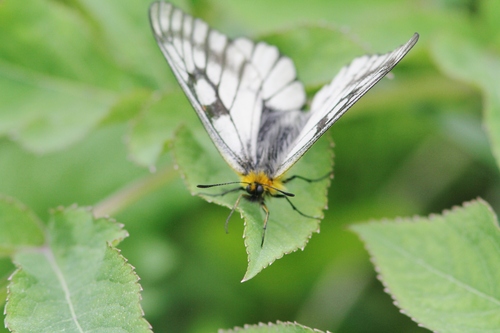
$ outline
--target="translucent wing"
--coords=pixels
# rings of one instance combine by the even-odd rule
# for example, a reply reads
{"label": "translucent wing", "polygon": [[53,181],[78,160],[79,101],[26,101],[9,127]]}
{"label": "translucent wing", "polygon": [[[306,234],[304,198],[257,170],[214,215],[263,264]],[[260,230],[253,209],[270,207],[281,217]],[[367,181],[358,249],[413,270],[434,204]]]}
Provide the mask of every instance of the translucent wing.
{"label": "translucent wing", "polygon": [[306,98],[303,85],[296,80],[296,72],[292,62],[289,58],[280,55],[276,47],[242,38],[232,40],[219,32],[210,28],[205,22],[195,19],[168,3],[156,2],[150,7],[150,18],[155,37],[175,76],[195,109],[205,128],[221,154],[230,166],[242,175],[256,168],[257,161],[257,143],[261,122],[268,112],[299,110],[304,105]]}
{"label": "translucent wing", "polygon": [[392,69],[410,50],[415,45],[418,40],[419,35],[414,33],[414,36],[405,44],[393,51],[386,54],[380,55],[363,56],[355,59],[348,65],[342,68],[339,73],[331,82],[318,91],[312,101],[311,108],[308,118],[304,126],[298,135],[290,145],[286,156],[274,173],[274,177],[279,177],[291,167],[342,115],[372,87],[392,70]]}

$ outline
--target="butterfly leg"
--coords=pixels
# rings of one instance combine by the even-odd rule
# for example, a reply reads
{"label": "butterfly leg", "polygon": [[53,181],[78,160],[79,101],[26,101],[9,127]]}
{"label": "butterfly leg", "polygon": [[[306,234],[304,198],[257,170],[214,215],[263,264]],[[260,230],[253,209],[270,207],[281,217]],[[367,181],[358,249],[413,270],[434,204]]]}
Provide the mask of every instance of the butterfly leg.
{"label": "butterfly leg", "polygon": [[278,198],[285,198],[292,208],[301,215],[305,217],[314,219],[318,219],[321,217],[319,217],[308,215],[300,211],[291,201],[287,196],[283,195],[273,195],[273,197]]}
{"label": "butterfly leg", "polygon": [[264,211],[266,215],[264,221],[263,227],[263,231],[261,243],[261,247],[263,247],[264,242],[265,238],[265,236],[267,228],[267,224],[269,217],[269,211],[267,207],[263,201],[261,202],[261,206]]}
{"label": "butterfly leg", "polygon": [[333,176],[333,172],[330,172],[325,175],[321,177],[316,179],[312,179],[306,178],[302,176],[298,175],[294,175],[282,181],[284,183],[286,183],[294,179],[301,179],[305,181],[310,183],[320,181],[329,177],[331,177]]}
{"label": "butterfly leg", "polygon": [[241,199],[244,194],[240,194],[233,207],[231,210],[231,211],[225,222],[225,230],[227,234],[228,232],[228,224],[231,217],[237,207],[238,206]]}
{"label": "butterfly leg", "polygon": [[[223,196],[229,193],[236,192],[241,190],[245,190],[245,189],[241,187],[237,187],[237,188],[230,189],[223,192],[214,194],[206,193],[197,193],[203,195],[215,197],[216,196]],[[225,222],[225,230],[227,234],[228,232],[228,224],[231,217],[235,210],[239,204],[241,197],[245,194],[241,193],[238,197],[232,209]]]}

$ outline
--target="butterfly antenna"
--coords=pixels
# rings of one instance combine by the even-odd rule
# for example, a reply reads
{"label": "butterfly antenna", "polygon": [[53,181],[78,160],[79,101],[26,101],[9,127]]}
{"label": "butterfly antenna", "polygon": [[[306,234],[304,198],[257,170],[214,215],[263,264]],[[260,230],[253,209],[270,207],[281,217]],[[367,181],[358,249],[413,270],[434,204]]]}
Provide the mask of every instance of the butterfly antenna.
{"label": "butterfly antenna", "polygon": [[246,183],[238,181],[234,181],[236,182],[230,182],[214,184],[201,185],[197,185],[198,188],[209,188],[213,187],[229,185],[234,184],[246,184]]}
{"label": "butterfly antenna", "polygon": [[281,190],[277,188],[272,186],[264,185],[265,186],[268,188],[272,189],[288,197],[294,197],[295,195],[295,194]]}
{"label": "butterfly antenna", "polygon": [[225,225],[225,229],[227,235],[228,232],[228,224],[231,217],[235,210],[238,206],[241,199],[243,195],[244,194],[240,194],[233,207],[229,215],[226,220]]}

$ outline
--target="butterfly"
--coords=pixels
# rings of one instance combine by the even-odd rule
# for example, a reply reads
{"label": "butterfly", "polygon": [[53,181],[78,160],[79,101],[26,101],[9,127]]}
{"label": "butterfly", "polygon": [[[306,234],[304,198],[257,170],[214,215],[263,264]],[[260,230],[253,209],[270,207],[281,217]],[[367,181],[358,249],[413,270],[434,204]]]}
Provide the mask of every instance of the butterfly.
{"label": "butterfly", "polygon": [[238,205],[242,197],[260,204],[265,213],[263,240],[270,213],[263,200],[267,197],[284,197],[302,215],[311,217],[299,211],[288,198],[293,197],[293,193],[286,192],[284,183],[296,177],[311,181],[306,178],[298,176],[286,179],[284,175],[341,116],[403,58],[417,42],[419,36],[416,32],[408,42],[391,52],[381,55],[366,55],[355,59],[341,70],[333,80],[318,91],[312,100],[309,112],[303,109],[307,99],[303,84],[298,80],[293,61],[280,53],[277,47],[263,42],[254,42],[246,38],[231,39],[208,26],[206,22],[188,15],[169,3],[158,1],[150,6],[150,20],[155,39],[179,83],[219,152],[226,162],[240,177],[241,181],[197,186],[203,188],[237,183],[243,185],[220,194],[242,190],[226,222]]}

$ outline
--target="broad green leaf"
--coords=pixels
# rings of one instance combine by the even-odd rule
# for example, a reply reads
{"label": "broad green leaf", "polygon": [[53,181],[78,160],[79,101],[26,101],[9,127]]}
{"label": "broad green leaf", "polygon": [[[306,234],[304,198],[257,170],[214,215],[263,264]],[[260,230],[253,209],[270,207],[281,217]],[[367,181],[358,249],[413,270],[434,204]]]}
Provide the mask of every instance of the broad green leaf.
{"label": "broad green leaf", "polygon": [[[485,0],[480,6],[482,17],[481,23],[483,23],[485,28],[485,34],[480,36],[489,39],[492,43],[492,45],[500,46],[500,2],[493,0]],[[498,46],[496,49],[498,50]]]}
{"label": "broad green leaf", "polygon": [[8,290],[8,300],[5,310],[7,315],[5,321],[10,330],[17,332],[82,332],[86,331],[105,332],[150,332],[149,324],[144,320],[140,304],[140,285],[133,269],[112,245],[117,243],[128,235],[120,225],[106,219],[94,219],[88,209],[72,207],[65,209],[58,209],[54,211],[48,225],[47,234],[48,242],[44,246],[26,251],[20,251],[13,257],[18,269],[12,277]]}
{"label": "broad green leaf", "polygon": [[488,204],[480,199],[456,208],[441,215],[434,215],[428,218],[418,218],[376,222],[356,225],[352,228],[366,244],[384,284],[398,306],[407,314],[422,325],[434,331],[460,333],[500,332],[500,232],[497,219]]}
{"label": "broad green leaf", "polygon": [[340,29],[332,26],[306,25],[302,25],[294,28],[265,36],[262,38],[267,42],[278,47],[281,53],[291,56],[298,70],[299,77],[306,87],[312,86],[316,87],[331,81],[341,68],[350,62],[357,56],[367,53],[359,43],[351,35]]}
{"label": "broad green leaf", "polygon": [[156,43],[151,30],[148,14],[148,10],[153,0],[111,0],[107,1],[91,0],[80,0],[79,2],[90,18],[98,24],[99,36],[105,43],[106,52],[108,56],[112,57],[114,64],[127,74],[128,79],[133,80],[133,84],[141,87],[154,88],[159,86],[163,88],[176,86],[176,82],[172,74],[164,67],[165,61]]}
{"label": "broad green leaf", "polygon": [[219,333],[234,333],[238,332],[255,333],[314,333],[312,332],[322,333],[322,331],[304,326],[297,323],[285,322],[278,322],[276,323],[269,323],[267,324],[261,323],[257,325],[246,325],[243,327],[237,327],[233,329],[223,330],[219,330]]}
{"label": "broad green leaf", "polygon": [[[179,86],[177,92],[163,95],[155,94],[142,106],[142,111],[134,121],[128,134],[128,148],[132,159],[141,165],[153,167],[173,136],[175,131],[182,123],[191,125],[199,126],[199,122],[196,118],[196,114],[192,106],[188,103],[186,97]],[[169,66],[165,61],[165,67]]]}
{"label": "broad green leaf", "polygon": [[[164,62],[151,34],[146,13],[151,1],[121,1],[101,2],[97,1],[63,2],[44,0],[39,1],[29,0],[23,2],[6,0],[0,8],[0,136],[9,136],[31,151],[44,153],[62,149],[82,139],[98,124],[106,124],[111,119],[123,121],[137,113],[137,109],[123,108],[123,103],[139,96],[130,96],[137,88],[148,89],[169,86],[173,80],[166,67],[164,71],[157,71]],[[112,116],[105,117],[113,106]],[[118,111],[127,111],[118,113],[122,117],[116,117]]]}
{"label": "broad green leaf", "polygon": [[[408,40],[414,32],[420,32],[423,38],[448,25],[442,24],[445,19],[447,24],[454,18],[449,15],[443,15],[443,7],[435,1],[418,2],[412,1],[377,0],[376,5],[368,6],[366,0],[349,1],[348,5],[342,2],[335,1],[315,0],[304,3],[296,2],[292,4],[286,0],[278,0],[270,2],[265,0],[247,1],[221,0],[212,1],[213,6],[218,12],[217,20],[213,19],[209,23],[222,31],[230,33],[232,37],[243,35],[256,39],[277,31],[288,31],[292,27],[298,27],[306,24],[323,25],[343,31],[350,39],[355,40],[357,45],[361,45],[365,53],[376,53],[387,52]],[[335,59],[323,59],[319,61],[326,63],[330,60],[334,63]],[[325,45],[315,45],[321,51]],[[284,53],[291,57],[292,53]]]}
{"label": "broad green leaf", "polygon": [[21,2],[13,0],[3,1],[0,10],[0,135],[8,135],[18,140],[24,146],[31,150],[42,153],[63,148],[81,139],[98,121],[113,104],[117,96],[114,93],[123,79],[122,75],[100,49],[98,42],[88,24],[78,15],[64,6],[53,1],[39,1],[29,0]]}
{"label": "broad green leaf", "polygon": [[[309,183],[300,179],[296,179],[286,184],[287,191],[294,193],[295,197],[290,199],[299,211],[318,219],[304,217],[295,211],[285,199],[275,198],[268,198],[265,203],[269,209],[270,214],[263,246],[261,247],[265,214],[259,204],[242,199],[237,209],[241,214],[245,222],[244,238],[248,256],[248,268],[243,280],[245,281],[253,277],[277,259],[288,253],[304,248],[313,232],[319,232],[319,222],[323,215],[322,211],[326,206],[327,200],[326,195],[330,180],[327,178],[320,181]],[[201,190],[195,186],[202,184],[214,184],[238,180],[237,174],[231,170],[214,150],[210,141],[205,135],[202,146],[187,129],[183,128],[177,133],[173,149],[176,161],[191,193],[200,195],[206,200],[229,208],[233,207],[241,191],[230,193],[223,196],[211,196],[206,194],[217,194],[229,189],[239,187],[239,185],[231,185]],[[328,138],[323,138],[286,174],[289,176],[298,175],[311,179],[316,179],[329,174],[331,170],[332,160],[332,152]]]}
{"label": "broad green leaf", "polygon": [[0,196],[0,257],[13,254],[17,250],[27,247],[41,246],[44,241],[44,236],[41,222],[33,212],[19,202],[11,198]]}
{"label": "broad green leaf", "polygon": [[102,126],[113,124],[125,123],[131,119],[134,119],[148,104],[153,96],[153,92],[149,90],[145,89],[136,89],[122,96],[122,97],[109,111],[104,118],[101,119],[100,124]]}
{"label": "broad green leaf", "polygon": [[434,57],[441,69],[450,76],[472,84],[480,89],[484,97],[483,107],[484,121],[490,140],[493,152],[498,165],[500,166],[500,84],[498,78],[500,75],[500,51],[486,45],[482,45],[463,34],[449,33],[444,33],[434,40],[431,50]]}

